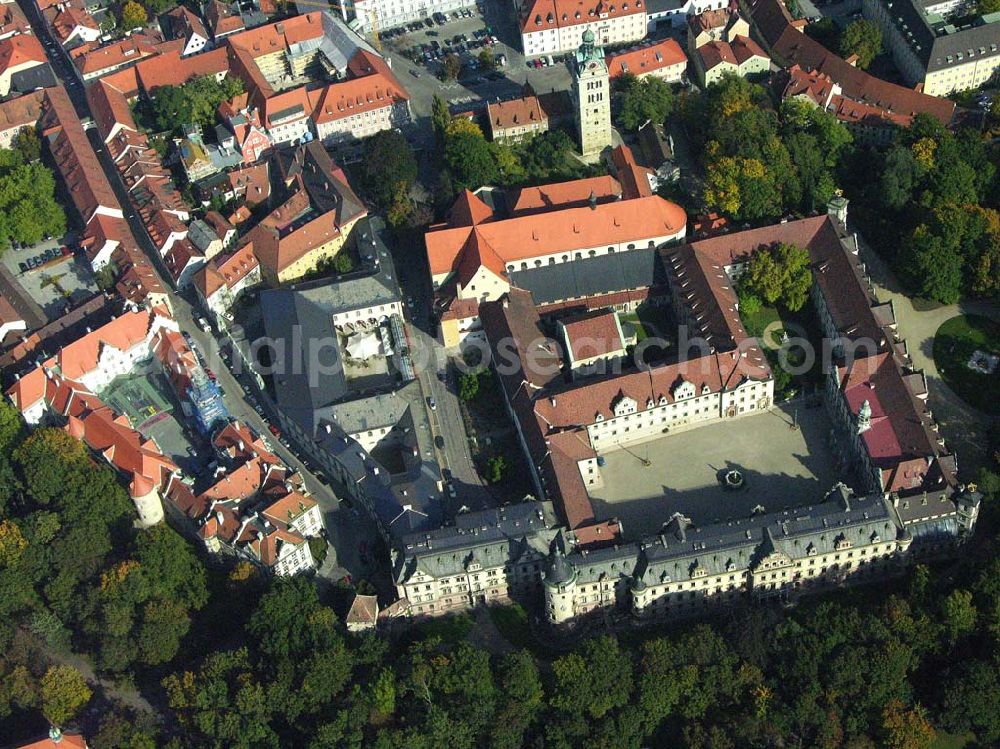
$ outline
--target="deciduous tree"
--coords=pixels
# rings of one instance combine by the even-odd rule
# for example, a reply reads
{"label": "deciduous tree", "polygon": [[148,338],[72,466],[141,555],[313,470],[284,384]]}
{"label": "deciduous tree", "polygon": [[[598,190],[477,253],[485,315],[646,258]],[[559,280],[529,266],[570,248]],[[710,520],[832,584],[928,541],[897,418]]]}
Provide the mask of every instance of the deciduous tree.
{"label": "deciduous tree", "polygon": [[857,65],[862,69],[867,69],[871,63],[881,50],[882,42],[882,31],[876,22],[866,19],[859,19],[848,25],[841,34],[839,41],[840,54],[845,58],[856,54],[858,58]]}
{"label": "deciduous tree", "polygon": [[41,680],[40,688],[42,711],[46,718],[55,726],[63,726],[74,718],[80,709],[89,701],[92,694],[83,675],[76,669],[68,665],[55,665],[48,668]]}

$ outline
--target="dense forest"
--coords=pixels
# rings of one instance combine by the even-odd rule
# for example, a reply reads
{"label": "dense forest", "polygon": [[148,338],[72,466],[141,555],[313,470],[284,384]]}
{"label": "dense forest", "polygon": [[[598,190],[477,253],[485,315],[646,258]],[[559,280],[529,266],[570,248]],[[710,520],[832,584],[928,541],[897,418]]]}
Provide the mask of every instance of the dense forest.
{"label": "dense forest", "polygon": [[[491,651],[469,642],[470,628],[459,619],[431,621],[392,636],[349,634],[310,579],[263,580],[246,563],[227,570],[206,567],[193,548],[167,527],[135,531],[130,503],[108,466],[94,463],[79,444],[59,430],[41,429],[26,437],[17,412],[3,405],[0,418],[0,742],[43,731],[46,719],[64,726],[84,725],[95,749],[182,747],[432,748],[471,749],[674,746],[688,749],[780,746],[915,749],[934,746],[936,730],[971,737],[982,747],[1000,742],[1000,562],[996,542],[996,474],[984,472],[982,486],[991,493],[976,537],[957,559],[917,569],[898,581],[842,591],[789,609],[751,605],[724,617],[616,636],[596,631],[559,651],[529,638],[530,651],[504,644]],[[157,721],[140,706],[108,698],[141,694],[163,718]],[[114,688],[97,692],[82,677],[92,669]]]}

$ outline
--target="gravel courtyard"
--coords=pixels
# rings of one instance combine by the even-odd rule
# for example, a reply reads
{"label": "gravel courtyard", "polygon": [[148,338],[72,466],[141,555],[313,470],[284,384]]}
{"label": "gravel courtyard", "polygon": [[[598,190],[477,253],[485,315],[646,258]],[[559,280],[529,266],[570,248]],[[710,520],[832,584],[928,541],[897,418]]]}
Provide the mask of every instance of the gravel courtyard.
{"label": "gravel courtyard", "polygon": [[[591,500],[598,520],[616,516],[622,521],[626,536],[631,539],[657,532],[675,511],[701,524],[749,515],[759,505],[770,511],[813,504],[841,477],[850,485],[849,477],[838,475],[835,456],[830,454],[827,441],[830,423],[823,407],[808,408],[800,404],[795,407],[778,407],[766,413],[722,422],[605,453],[604,486],[591,492]],[[739,468],[747,478],[743,490],[727,491],[719,484],[720,475],[732,468]],[[795,417],[799,429],[789,428]],[[641,459],[650,460],[650,466],[643,466]]]}

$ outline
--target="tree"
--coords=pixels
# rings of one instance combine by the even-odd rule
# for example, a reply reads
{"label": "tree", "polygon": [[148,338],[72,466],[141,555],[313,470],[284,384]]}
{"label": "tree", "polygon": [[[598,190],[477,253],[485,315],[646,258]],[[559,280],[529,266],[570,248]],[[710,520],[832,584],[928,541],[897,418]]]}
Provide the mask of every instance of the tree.
{"label": "tree", "polygon": [[446,130],[452,119],[448,106],[444,99],[436,93],[433,96],[431,104],[431,122],[434,133],[438,142],[439,147],[443,144]]}
{"label": "tree", "polygon": [[390,717],[395,713],[397,693],[394,672],[389,668],[383,668],[379,673],[372,687],[372,710],[378,716],[384,718]]}
{"label": "tree", "polygon": [[491,71],[495,69],[496,65],[496,59],[493,52],[489,47],[484,47],[480,52],[478,56],[479,65],[486,71]]}
{"label": "tree", "polygon": [[998,12],[1000,12],[1000,0],[977,0],[976,7],[978,14],[982,15],[986,15]]}
{"label": "tree", "polygon": [[487,463],[487,474],[488,480],[492,483],[499,483],[502,479],[509,465],[505,456],[501,455],[496,455],[488,458]]}
{"label": "tree", "polygon": [[842,33],[839,42],[839,51],[842,57],[858,56],[857,65],[862,69],[867,69],[881,50],[882,42],[882,31],[876,22],[866,19],[859,19],[848,25]]}
{"label": "tree", "polygon": [[41,680],[40,685],[42,712],[53,726],[63,726],[75,717],[81,707],[89,701],[92,694],[82,674],[76,669],[67,665],[56,665],[48,668]]}
{"label": "tree", "polygon": [[900,700],[893,700],[888,703],[883,711],[883,728],[886,749],[928,749],[933,744],[936,733],[927,718],[924,710],[919,706],[907,710]]}
{"label": "tree", "polygon": [[[462,129],[457,132],[449,132],[446,138],[445,159],[451,173],[455,187],[459,189],[465,188],[473,190],[495,182],[498,176],[498,169],[490,145],[481,134]],[[464,121],[459,119],[452,123]]]}
{"label": "tree", "polygon": [[362,180],[366,190],[373,196],[383,211],[393,205],[400,193],[408,193],[416,180],[418,168],[416,159],[410,146],[403,134],[395,130],[383,130],[364,140],[363,145]]}
{"label": "tree", "polygon": [[947,304],[953,304],[960,298],[963,278],[963,259],[955,248],[949,247],[943,239],[931,233],[927,227],[922,225],[915,230],[903,252],[900,262],[905,274],[921,296]]}
{"label": "tree", "polygon": [[952,645],[962,636],[974,631],[977,619],[977,610],[972,601],[972,594],[966,590],[955,589],[944,599],[942,612],[945,627],[949,640]]}
{"label": "tree", "polygon": [[805,304],[812,282],[808,250],[784,243],[779,243],[770,247],[758,249],[751,257],[745,274],[741,280],[745,288],[750,292],[758,295],[769,304],[781,303],[791,311],[797,311]]}
{"label": "tree", "polygon": [[586,641],[580,652],[574,652],[556,659],[552,664],[554,684],[550,704],[558,710],[576,715],[588,714],[591,718],[600,719],[613,710],[627,704],[633,688],[632,664],[628,653],[622,651],[616,639],[608,635]]}
{"label": "tree", "polygon": [[20,155],[23,162],[28,163],[36,161],[41,157],[41,145],[36,130],[32,127],[24,127],[16,135],[13,142],[14,150]]}
{"label": "tree", "polygon": [[220,82],[211,75],[203,75],[194,78],[179,86],[163,86],[158,88],[152,104],[156,125],[160,130],[178,132],[186,125],[198,125],[204,128],[210,127],[215,122],[217,106],[243,92],[243,83],[238,77],[229,75]]}
{"label": "tree", "polygon": [[0,158],[5,166],[0,166],[0,249],[6,248],[11,240],[30,245],[38,243],[46,235],[59,236],[66,230],[65,212],[55,199],[55,181],[52,172],[39,162],[23,163],[22,153],[0,149]]}
{"label": "tree", "polygon": [[147,16],[145,8],[138,2],[134,0],[129,0],[122,6],[121,13],[121,25],[125,30],[130,30],[145,27],[147,20]]}
{"label": "tree", "polygon": [[460,58],[455,54],[447,54],[442,61],[442,76],[443,80],[453,80],[457,78],[461,71],[462,64]]}
{"label": "tree", "polygon": [[669,85],[661,79],[651,76],[639,79],[629,73],[619,78],[618,87],[620,94],[620,106],[618,121],[622,128],[628,131],[635,131],[648,121],[662,124],[673,108],[673,94]]}
{"label": "tree", "polygon": [[459,395],[462,400],[467,402],[473,400],[479,392],[480,384],[480,377],[478,372],[468,372],[460,375],[459,380]]}

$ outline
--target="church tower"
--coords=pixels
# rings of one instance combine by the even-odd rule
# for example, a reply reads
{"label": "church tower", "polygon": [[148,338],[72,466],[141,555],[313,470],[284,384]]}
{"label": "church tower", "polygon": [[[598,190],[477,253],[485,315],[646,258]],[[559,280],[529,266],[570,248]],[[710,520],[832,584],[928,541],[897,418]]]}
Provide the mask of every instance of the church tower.
{"label": "church tower", "polygon": [[577,128],[581,153],[585,159],[593,159],[600,155],[604,148],[612,146],[610,101],[611,97],[609,73],[605,62],[603,49],[595,45],[595,33],[589,28],[583,32],[581,45],[576,53],[573,65],[573,95]]}

